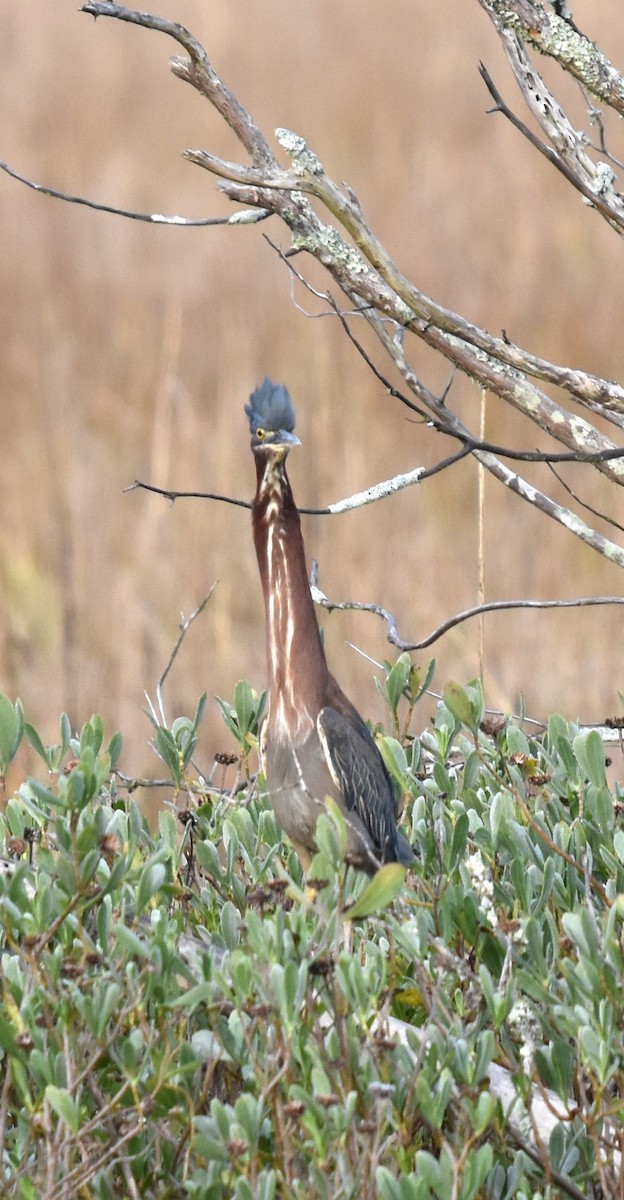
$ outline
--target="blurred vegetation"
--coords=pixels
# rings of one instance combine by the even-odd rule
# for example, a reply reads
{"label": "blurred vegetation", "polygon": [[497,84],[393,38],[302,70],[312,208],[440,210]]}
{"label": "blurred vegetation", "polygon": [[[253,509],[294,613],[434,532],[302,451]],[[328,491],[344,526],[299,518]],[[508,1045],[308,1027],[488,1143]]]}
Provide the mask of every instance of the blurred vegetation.
{"label": "blurred vegetation", "polygon": [[152,832],[130,793],[119,736],[108,739],[97,715],[75,736],[64,715],[56,744],[47,746],[18,704],[0,696],[0,769],[3,775],[28,740],[41,766],[8,797],[0,835],[0,1187],[6,1200],[133,1197],[262,1200],[274,1199],[451,1200],[620,1196],[624,1017],[622,789],[607,787],[602,740],[554,715],[539,736],[528,735],[521,721],[488,717],[479,684],[448,684],[430,727],[416,737],[409,715],[422,682],[404,655],[380,680],[394,734],[378,734],[384,755],[403,793],[403,824],[415,848],[414,870],[387,865],[370,881],[341,865],[346,830],[335,807],[319,820],[317,854],[306,891],[297,856],[282,840],[260,778],[231,775],[238,754],[251,763],[261,698],[244,682],[222,710],[236,747],[218,780],[199,773],[193,759],[204,702],[166,727],[153,718],[153,745],[171,797]]}
{"label": "blurred vegetation", "polygon": [[[175,503],[121,490],[137,476],[160,485],[251,496],[254,481],[241,405],[264,373],[287,382],[297,403],[303,448],[291,463],[299,503],[321,505],[445,453],[384,396],[334,321],[309,320],[293,305],[288,274],[256,228],[185,230],[154,228],[52,201],[2,177],[4,248],[0,281],[4,442],[0,531],[0,679],[5,690],[20,695],[44,737],[54,738],[52,714],[65,708],[76,728],[97,708],[110,727],[123,727],[137,773],[146,765],[142,694],[153,689],[168,655],[180,610],[188,613],[217,579],[219,583],[170,680],[172,708],[184,712],[199,693],[229,695],[242,674],[260,690],[264,674],[262,607],[246,512],[199,501]],[[480,58],[512,87],[497,39],[477,4],[401,0],[363,10],[357,3],[294,6],[287,0],[247,0],[244,35],[233,7],[180,0],[171,14],[193,28],[264,129],[289,125],[319,150],[329,171],[352,184],[372,225],[404,269],[439,301],[551,358],[621,379],[624,366],[620,319],[624,298],[608,231],[502,119],[485,114],[490,102],[476,69]],[[137,30],[86,19],[66,0],[11,7],[4,15],[1,82],[3,157],[34,180],[130,208],[195,215],[228,211],[205,174],[180,161],[184,146],[205,146],[227,158],[235,143],[200,99],[167,73],[168,45]],[[477,598],[477,465],[468,463],[377,506],[338,518],[304,519],[308,551],[321,562],[320,584],[331,598],[377,601],[395,612],[402,635],[418,637]],[[619,613],[605,611],[492,615],[485,625],[485,685],[491,700],[509,711],[522,691],[535,716],[555,708],[588,721],[612,712],[618,686]],[[622,589],[618,572],[487,479],[485,487],[485,598],[613,593]],[[325,617],[328,652],[348,693],[368,695],[368,667],[343,644],[352,640],[378,660],[385,652],[384,628],[368,616]],[[624,57],[624,33],[615,2],[577,1],[574,17],[615,61]],[[436,650],[440,677],[467,678],[479,672],[477,623],[455,629]],[[500,441],[522,440],[513,416],[489,399],[485,434]],[[200,735],[206,752],[220,749],[219,711],[211,698]],[[416,367],[438,391],[448,382],[443,365],[421,347]],[[477,425],[478,393],[458,379],[466,421]],[[607,508],[605,481],[596,478],[582,495]],[[571,91],[569,112],[581,111],[582,99]]]}

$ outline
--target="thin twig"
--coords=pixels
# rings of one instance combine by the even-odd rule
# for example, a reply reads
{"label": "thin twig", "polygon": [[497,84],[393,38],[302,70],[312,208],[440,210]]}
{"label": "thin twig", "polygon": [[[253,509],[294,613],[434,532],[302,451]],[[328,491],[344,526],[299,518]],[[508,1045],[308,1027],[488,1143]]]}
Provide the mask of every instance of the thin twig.
{"label": "thin twig", "polygon": [[[478,546],[478,598],[479,606],[483,609],[485,601],[485,466],[479,462],[477,469],[477,496],[478,530],[477,536]],[[485,614],[482,610],[479,621],[479,672],[481,680],[485,681]],[[481,389],[480,398],[480,413],[479,436],[482,441],[485,435],[486,396],[486,389]]]}
{"label": "thin twig", "polygon": [[608,596],[553,600],[522,600],[494,601],[472,607],[455,615],[440,625],[428,636],[418,641],[409,642],[402,639],[398,633],[396,618],[383,606],[372,603],[352,601],[332,601],[317,587],[318,566],[315,562],[311,576],[311,588],[314,602],[330,611],[356,611],[369,612],[382,618],[388,626],[387,640],[401,651],[414,651],[423,649],[432,645],[453,628],[469,619],[489,612],[519,609],[557,609],[624,604],[624,596]]}
{"label": "thin twig", "polygon": [[[198,795],[210,794],[222,798],[229,797],[247,789],[249,785],[254,783],[257,777],[254,773],[248,777],[246,777],[230,788],[220,788],[213,785],[203,777],[199,781],[189,780],[185,782],[186,789]],[[114,774],[118,783],[130,793],[140,788],[167,788],[179,790],[179,785],[171,778],[134,777],[115,768]]]}
{"label": "thin twig", "polygon": [[[431,468],[418,467],[408,472],[373,485],[366,490],[332,503],[323,508],[307,508],[301,507],[299,511],[307,515],[333,515],[372,503],[417,482],[421,482],[438,473],[449,465],[471,453],[489,454],[512,460],[550,465],[556,463],[587,463],[591,464],[624,458],[624,448],[614,448],[590,454],[579,452],[568,452],[554,453],[535,451],[518,451],[473,437],[468,433],[455,428],[442,429],[440,422],[431,422],[437,424],[441,431],[462,442],[462,450]],[[122,491],[146,490],[162,496],[173,502],[178,499],[209,499],[251,509],[251,502],[224,495],[207,492],[166,489],[135,479],[132,484],[126,486]]]}
{"label": "thin twig", "polygon": [[183,227],[199,227],[223,225],[244,225],[257,223],[272,215],[269,210],[253,209],[238,212],[226,217],[190,218],[175,215],[151,214],[122,209],[116,206],[98,202],[37,183],[21,174],[4,161],[0,159],[0,169],[19,182],[35,191],[63,201],[129,219],[153,224]]}
{"label": "thin twig", "polygon": [[244,508],[251,509],[252,505],[250,501],[246,501],[220,494],[194,491],[175,491],[163,488],[135,479],[132,484],[125,487],[122,491],[129,492],[139,489],[149,491],[169,499],[172,503],[178,499],[187,498],[208,499],[226,503]]}
{"label": "thin twig", "polygon": [[[562,525],[595,551],[615,564],[624,568],[624,549],[616,543],[606,538],[590,527],[573,511],[556,502],[502,462],[493,454],[475,450],[475,456],[495,478],[511,491],[549,517]],[[377,312],[366,312],[366,319],[372,327],[411,390],[428,404],[432,402],[430,393],[426,393],[417,375],[408,361],[401,341],[389,335],[386,325]],[[469,431],[455,414],[447,409],[446,417],[453,429],[457,430],[465,437],[471,437]],[[437,417],[444,416],[444,405],[434,401],[434,412]]]}
{"label": "thin twig", "polygon": [[[341,309],[330,292],[319,292],[295,266],[291,256],[283,251],[267,234],[263,234],[264,239],[303,287],[318,299],[325,301],[330,306],[330,311],[322,315],[335,316],[339,319],[345,333],[369,368],[390,396],[400,400],[404,405],[427,421],[431,421],[435,428],[442,428],[426,411],[394,386],[380,370],[353,333],[347,320],[347,316],[364,316],[369,306],[364,305],[355,297],[353,309],[346,311]],[[396,327],[402,334],[402,327]]]}
{"label": "thin twig", "polygon": [[521,1136],[517,1128],[510,1122],[506,1126],[506,1134],[518,1149],[527,1155],[543,1172],[547,1181],[552,1181],[573,1200],[587,1200],[587,1192],[578,1188],[570,1178],[556,1170],[549,1157],[545,1163],[543,1157],[530,1142]]}
{"label": "thin twig", "polygon": [[156,694],[161,718],[163,725],[167,725],[162,696],[162,688],[183,642],[185,636],[190,626],[203,612],[216,587],[216,583],[211,586],[209,591],[188,618],[181,617],[179,624],[179,634],[173,648],[169,659],[159,679],[156,690]]}
{"label": "thin twig", "polygon": [[624,533],[624,526],[613,518],[602,512],[581,499],[578,495],[563,478],[555,468],[553,464],[549,462],[548,466],[568,495],[582,508],[601,520],[603,520],[617,530]]}

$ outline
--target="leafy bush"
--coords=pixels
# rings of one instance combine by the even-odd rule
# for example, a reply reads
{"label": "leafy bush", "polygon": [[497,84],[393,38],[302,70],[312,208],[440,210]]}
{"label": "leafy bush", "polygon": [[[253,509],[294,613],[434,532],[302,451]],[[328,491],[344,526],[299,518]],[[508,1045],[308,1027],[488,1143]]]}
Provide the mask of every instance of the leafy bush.
{"label": "leafy bush", "polygon": [[[282,839],[259,780],[242,776],[224,790],[200,774],[192,761],[204,697],[193,718],[179,718],[167,729],[152,715],[155,749],[170,774],[173,800],[162,807],[156,832],[149,828],[117,766],[122,742],[106,742],[97,716],[75,738],[62,717],[59,745],[46,748],[17,705],[0,697],[0,768],[4,774],[26,736],[41,758],[49,778],[22,782],[0,817],[0,848],[6,859],[0,883],[1,1008],[0,1013],[0,1190],[7,1200],[186,1196],[206,1200],[286,1197],[409,1200],[618,1195],[624,1082],[622,922],[624,911],[624,841],[621,792],[607,788],[602,740],[554,716],[541,736],[527,736],[520,721],[487,719],[479,685],[447,685],[433,726],[417,738],[410,731],[414,702],[427,681],[402,657],[380,685],[390,708],[390,737],[379,735],[382,753],[404,796],[404,822],[417,854],[414,871],[385,867],[371,882],[341,867],[344,825],[335,809],[321,817],[311,880],[304,881],[297,858]],[[219,702],[246,769],[253,757],[262,700],[240,683],[232,705]]]}

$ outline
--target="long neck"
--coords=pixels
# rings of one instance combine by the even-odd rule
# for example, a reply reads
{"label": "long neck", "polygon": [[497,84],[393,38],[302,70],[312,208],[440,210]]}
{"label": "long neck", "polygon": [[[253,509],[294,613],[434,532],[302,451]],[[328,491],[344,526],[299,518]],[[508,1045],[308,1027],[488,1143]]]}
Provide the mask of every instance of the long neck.
{"label": "long neck", "polygon": [[315,722],[323,701],[323,694],[327,676],[327,668],[308,580],[300,522],[283,461],[256,454],[257,491],[253,506],[253,532],[265,603],[267,663],[270,695],[269,720],[275,731],[298,728],[302,736]]}

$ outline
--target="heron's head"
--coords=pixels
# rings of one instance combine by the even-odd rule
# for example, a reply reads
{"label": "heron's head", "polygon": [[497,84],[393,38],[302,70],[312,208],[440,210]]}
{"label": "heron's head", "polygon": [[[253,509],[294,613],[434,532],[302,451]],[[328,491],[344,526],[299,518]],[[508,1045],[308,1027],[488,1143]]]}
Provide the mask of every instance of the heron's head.
{"label": "heron's head", "polygon": [[244,407],[249,420],[251,435],[251,447],[254,452],[266,448],[274,459],[284,459],[291,448],[301,443],[294,433],[295,413],[288,389],[283,385],[274,384],[270,379],[266,378],[251,395],[249,404]]}

